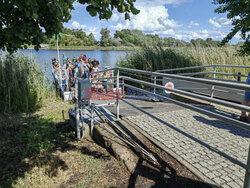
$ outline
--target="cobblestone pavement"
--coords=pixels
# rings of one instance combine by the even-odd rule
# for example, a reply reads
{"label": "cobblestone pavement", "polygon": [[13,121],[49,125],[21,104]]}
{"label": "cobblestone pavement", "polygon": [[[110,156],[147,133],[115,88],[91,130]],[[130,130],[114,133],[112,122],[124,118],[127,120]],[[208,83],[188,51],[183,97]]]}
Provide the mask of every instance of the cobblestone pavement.
{"label": "cobblestone pavement", "polygon": [[[146,115],[141,115],[137,116],[129,116],[124,118],[139,127],[153,137],[177,154],[214,182],[223,187],[231,187],[233,188],[242,187],[245,174],[245,169],[233,163],[227,159],[214,152],[162,123]],[[250,139],[250,132],[230,125],[218,120],[193,111],[185,109],[176,111],[161,113],[156,113],[153,115],[197,138],[217,149],[246,164]]]}

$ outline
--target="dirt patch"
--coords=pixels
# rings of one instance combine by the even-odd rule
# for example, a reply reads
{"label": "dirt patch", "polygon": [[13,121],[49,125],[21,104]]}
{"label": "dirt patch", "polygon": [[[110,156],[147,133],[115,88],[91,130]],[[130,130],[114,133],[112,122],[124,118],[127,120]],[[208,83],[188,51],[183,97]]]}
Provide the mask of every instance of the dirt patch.
{"label": "dirt patch", "polygon": [[[153,162],[151,159],[132,147],[130,146],[124,146],[124,144],[120,144],[120,147],[124,147],[125,151],[126,147],[133,151],[136,156],[137,154],[136,164],[131,165],[135,167],[129,179],[128,183],[128,187],[190,187],[211,187],[211,185],[204,182],[184,166],[176,160],[145,137],[133,128],[127,123],[122,120],[116,123],[118,127],[122,129],[131,136],[131,138],[141,145],[145,149],[148,151],[156,158],[157,162]],[[109,141],[107,138],[107,133],[104,129],[104,137],[105,142],[111,141],[110,143],[105,145],[110,149],[114,149],[116,148],[111,145],[119,143],[119,141],[110,135],[109,138],[111,138]],[[117,130],[113,127],[109,126],[106,128],[110,129]],[[98,128],[99,134],[103,130]],[[112,152],[117,153],[116,150]],[[129,158],[128,161],[132,161]]]}

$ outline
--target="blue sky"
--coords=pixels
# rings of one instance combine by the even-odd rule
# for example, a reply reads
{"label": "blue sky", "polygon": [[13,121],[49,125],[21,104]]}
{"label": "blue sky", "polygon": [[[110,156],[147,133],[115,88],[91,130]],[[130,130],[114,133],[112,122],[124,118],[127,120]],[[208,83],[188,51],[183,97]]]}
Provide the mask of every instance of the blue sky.
{"label": "blue sky", "polygon": [[[86,10],[86,7],[78,3],[74,3],[75,10],[72,11],[72,17],[70,21],[63,26],[70,28],[81,29],[88,34],[92,32],[98,40],[100,37],[100,29],[106,27],[110,30],[112,35],[116,30],[127,29],[138,29],[143,31],[144,33],[157,34],[162,37],[171,37],[188,41],[192,39],[200,38],[205,39],[209,37],[215,40],[220,40],[228,34],[232,28],[231,21],[226,18],[226,14],[218,14],[213,11],[219,6],[212,4],[212,0],[137,0],[135,5],[141,12],[137,15],[131,15],[131,20],[129,21],[124,19],[124,15],[114,11],[114,12],[110,20],[99,20],[98,17],[91,17]],[[240,36],[238,33],[230,43],[235,43],[240,40]]]}

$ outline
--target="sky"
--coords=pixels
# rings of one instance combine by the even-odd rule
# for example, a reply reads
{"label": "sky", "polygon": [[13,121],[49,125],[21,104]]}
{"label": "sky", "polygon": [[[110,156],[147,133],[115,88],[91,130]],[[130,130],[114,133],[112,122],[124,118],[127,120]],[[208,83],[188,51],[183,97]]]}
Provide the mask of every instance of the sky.
{"label": "sky", "polygon": [[[84,6],[76,2],[74,4],[75,10],[72,11],[72,17],[69,22],[64,24],[65,27],[73,29],[81,29],[88,34],[92,32],[98,41],[100,38],[100,32],[101,28],[108,28],[111,32],[112,36],[116,30],[127,29],[137,29],[149,34],[157,34],[161,37],[171,37],[182,40],[189,41],[192,39],[203,38],[201,39],[211,38],[214,40],[222,40],[230,31],[232,29],[231,20],[227,19],[226,14],[218,14],[213,11],[219,6],[212,3],[212,0],[136,0],[135,7],[141,11],[138,15],[131,15],[131,20],[125,20],[124,15],[114,10],[111,19],[107,20],[99,20],[98,16],[92,18],[86,10],[86,5]],[[237,43],[240,39],[240,35],[237,33],[230,43]]]}

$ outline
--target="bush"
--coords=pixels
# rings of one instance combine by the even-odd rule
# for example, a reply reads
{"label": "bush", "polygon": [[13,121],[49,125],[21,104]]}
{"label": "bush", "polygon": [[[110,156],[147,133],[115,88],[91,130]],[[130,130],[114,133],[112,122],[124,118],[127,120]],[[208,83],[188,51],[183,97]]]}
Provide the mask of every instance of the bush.
{"label": "bush", "polygon": [[35,110],[40,107],[42,103],[42,99],[47,98],[49,89],[45,81],[44,73],[42,71],[40,67],[38,67],[34,60],[23,54],[13,55],[7,55],[1,55],[0,58],[0,110],[1,113],[6,112],[11,112],[15,113],[22,112],[30,112]]}

